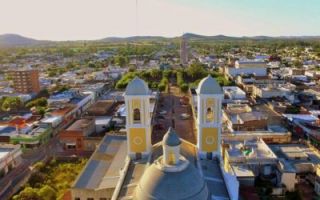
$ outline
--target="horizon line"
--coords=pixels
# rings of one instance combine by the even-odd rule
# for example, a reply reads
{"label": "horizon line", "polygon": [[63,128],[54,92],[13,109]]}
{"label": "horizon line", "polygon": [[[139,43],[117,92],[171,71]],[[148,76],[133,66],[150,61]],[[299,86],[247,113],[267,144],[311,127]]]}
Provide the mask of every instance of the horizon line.
{"label": "horizon line", "polygon": [[311,34],[309,35],[305,34],[301,35],[243,35],[239,36],[235,35],[229,35],[221,34],[209,35],[196,33],[190,32],[186,32],[180,35],[171,36],[155,35],[137,35],[117,36],[107,36],[102,38],[92,39],[68,39],[64,40],[44,39],[37,39],[36,37],[28,36],[23,34],[15,33],[0,33],[0,36],[9,35],[14,35],[26,38],[27,39],[31,39],[39,41],[63,42],[80,41],[97,41],[110,38],[122,39],[126,39],[136,37],[161,37],[167,39],[179,38],[186,34],[190,34],[200,36],[207,37],[222,36],[226,37],[243,38],[247,37],[249,38],[260,37],[281,38],[293,38],[314,37],[320,37],[320,34],[315,35]]}

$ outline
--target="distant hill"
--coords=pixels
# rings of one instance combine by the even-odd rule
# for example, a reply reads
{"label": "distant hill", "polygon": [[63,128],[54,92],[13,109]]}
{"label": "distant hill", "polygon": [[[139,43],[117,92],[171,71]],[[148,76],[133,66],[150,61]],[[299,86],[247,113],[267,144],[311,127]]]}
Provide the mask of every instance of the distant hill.
{"label": "distant hill", "polygon": [[28,38],[20,35],[14,34],[2,34],[4,35],[0,35],[0,47],[7,47],[24,46],[30,46],[46,44],[50,43],[49,41],[35,40],[37,39]]}
{"label": "distant hill", "polygon": [[[248,36],[238,37],[228,36],[222,35],[208,36],[191,33],[186,33],[181,35],[191,41],[213,41],[226,40],[224,41],[231,40],[276,40],[274,39],[281,40],[320,40],[320,36],[282,36],[278,37],[262,36],[258,36],[246,37]],[[32,46],[36,46],[40,45],[41,46],[61,44],[70,43],[75,43],[80,41],[52,41],[38,40],[30,38],[15,34],[4,34],[0,36],[0,47],[11,47]],[[167,37],[157,36],[134,36],[130,37],[107,37],[102,39],[96,40],[82,40],[81,42],[87,41],[88,43],[93,42],[104,42],[111,43],[132,42],[139,42],[148,41],[146,42],[155,41],[172,41],[180,38],[180,36],[176,37],[170,37],[172,38]]]}
{"label": "distant hill", "polygon": [[260,35],[262,36],[247,36],[237,37],[221,35],[209,36],[200,35],[191,33],[187,33],[182,36],[190,40],[248,40],[246,39],[255,40],[267,40],[284,39],[288,40],[292,39],[299,40],[319,40],[320,38],[320,36],[282,36],[276,37],[266,36]]}
{"label": "distant hill", "polygon": [[96,41],[109,42],[131,42],[148,41],[154,41],[165,40],[169,39],[169,38],[158,36],[134,36],[130,37],[109,37],[98,40]]}
{"label": "distant hill", "polygon": [[203,39],[208,40],[227,40],[238,39],[240,38],[228,36],[222,35],[208,36],[195,34],[193,33],[186,33],[182,35],[184,36],[182,37],[184,37],[190,40],[205,40]]}

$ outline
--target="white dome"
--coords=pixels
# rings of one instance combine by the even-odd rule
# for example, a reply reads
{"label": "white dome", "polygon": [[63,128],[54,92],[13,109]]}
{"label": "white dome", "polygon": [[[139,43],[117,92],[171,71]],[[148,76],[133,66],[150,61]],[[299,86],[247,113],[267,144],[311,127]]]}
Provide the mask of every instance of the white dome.
{"label": "white dome", "polygon": [[223,94],[223,93],[222,89],[216,80],[209,75],[207,77],[201,80],[198,86],[197,91],[198,94]]}
{"label": "white dome", "polygon": [[137,77],[135,77],[127,86],[126,88],[125,95],[149,95],[149,89],[147,84],[141,79]]}

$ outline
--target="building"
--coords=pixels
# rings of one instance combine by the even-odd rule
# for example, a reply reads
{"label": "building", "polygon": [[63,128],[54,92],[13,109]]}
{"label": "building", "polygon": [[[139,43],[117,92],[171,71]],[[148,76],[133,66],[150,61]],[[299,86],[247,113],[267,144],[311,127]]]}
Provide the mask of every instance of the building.
{"label": "building", "polygon": [[22,150],[36,148],[42,144],[47,143],[52,135],[52,128],[46,124],[39,123],[38,119],[31,116],[32,117],[25,116],[20,117],[15,117],[7,122],[3,122],[0,126],[0,142],[16,144],[20,144]]}
{"label": "building", "polygon": [[[107,135],[90,159],[71,189],[72,198],[77,200],[88,199],[94,200],[109,199],[158,200],[163,199],[178,200],[193,200],[226,199],[237,200],[239,185],[235,177],[223,171],[220,159],[220,124],[221,114],[222,90],[213,78],[208,77],[199,84],[200,102],[207,102],[199,106],[204,109],[198,113],[209,114],[211,121],[206,121],[207,118],[202,118],[197,123],[200,142],[193,144],[180,138],[173,128],[170,128],[161,141],[153,145],[151,143],[151,118],[149,109],[150,97],[150,92],[146,83],[138,78],[133,79],[127,86],[125,94],[127,139],[123,136]],[[216,84],[212,91],[212,83]],[[210,113],[204,112],[209,110]]]}
{"label": "building", "polygon": [[16,92],[21,93],[27,94],[32,93],[38,93],[40,90],[39,74],[38,70],[33,69],[29,68],[21,68],[23,69],[13,70],[8,72],[8,75],[12,78],[13,82],[13,88],[14,88]]}
{"label": "building", "polygon": [[224,98],[223,103],[229,103],[236,102],[247,103],[248,101],[246,95],[246,93],[238,87],[236,86],[225,86],[224,88],[223,86]]}
{"label": "building", "polygon": [[[224,166],[226,171],[236,175],[241,185],[250,186],[254,186],[255,178],[261,175],[265,177],[269,176],[271,179],[276,178],[275,173],[277,166],[278,161],[277,157],[265,143],[262,139],[253,139],[249,140],[244,140],[232,141],[224,140],[224,149],[223,153],[224,157]],[[274,176],[270,175],[274,172]]]}
{"label": "building", "polygon": [[80,151],[91,151],[95,149],[95,146],[86,145],[85,142],[85,138],[94,133],[95,133],[95,129],[96,125],[95,124],[95,120],[90,118],[84,118],[76,121],[68,128],[60,133],[59,138],[60,141],[63,145],[65,150]]}
{"label": "building", "polygon": [[[1,144],[0,142],[0,179],[12,169],[20,164],[22,160],[21,156],[22,152],[21,153],[20,145],[6,144]],[[1,192],[1,188],[0,190]]]}
{"label": "building", "polygon": [[243,61],[236,61],[234,66],[230,67],[225,67],[225,72],[228,77],[230,77],[234,78],[239,75],[246,75],[263,76],[267,76],[267,69],[268,67],[265,62],[258,61],[252,60],[247,60]]}
{"label": "building", "polygon": [[183,36],[181,37],[180,48],[180,63],[183,65],[187,65],[188,63],[188,48],[187,39]]}
{"label": "building", "polygon": [[320,163],[320,157],[318,152],[314,149],[306,145],[302,144],[282,144],[278,145],[268,145],[271,149],[278,158],[279,160],[279,170],[281,173],[281,181],[286,187],[288,191],[294,191],[297,183],[307,181],[307,180],[313,184],[315,184],[316,179],[317,175],[316,176],[317,169]]}
{"label": "building", "polygon": [[105,116],[111,113],[110,111],[114,108],[115,104],[115,101],[113,100],[99,100],[92,104],[86,111],[87,115],[94,116]]}
{"label": "building", "polygon": [[269,85],[265,86],[261,85],[259,86],[253,85],[253,89],[252,96],[255,98],[259,97],[260,98],[267,98],[280,97],[284,97],[290,101],[290,102],[294,102],[295,98],[294,92],[293,91],[295,90],[295,86],[292,84],[286,84],[280,85],[282,84],[279,84],[275,85]]}

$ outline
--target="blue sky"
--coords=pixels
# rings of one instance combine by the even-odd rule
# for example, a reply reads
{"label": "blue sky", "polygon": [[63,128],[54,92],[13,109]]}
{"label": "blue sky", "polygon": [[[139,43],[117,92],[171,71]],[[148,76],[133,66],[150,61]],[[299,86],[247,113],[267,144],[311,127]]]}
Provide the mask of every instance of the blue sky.
{"label": "blue sky", "polygon": [[25,1],[17,0],[0,0],[0,34],[7,33],[15,33],[39,39],[61,40],[96,39],[111,36],[118,36],[123,37],[135,35],[151,35],[176,36],[186,32],[208,35],[224,34],[234,36],[245,36],[262,35],[277,36],[320,35],[320,0],[138,0],[138,7],[135,0],[29,0]]}

